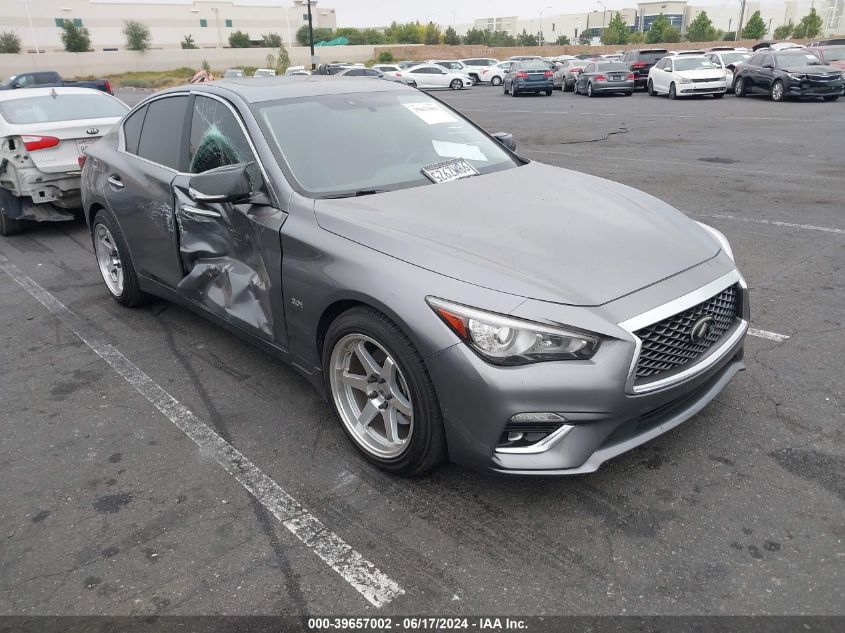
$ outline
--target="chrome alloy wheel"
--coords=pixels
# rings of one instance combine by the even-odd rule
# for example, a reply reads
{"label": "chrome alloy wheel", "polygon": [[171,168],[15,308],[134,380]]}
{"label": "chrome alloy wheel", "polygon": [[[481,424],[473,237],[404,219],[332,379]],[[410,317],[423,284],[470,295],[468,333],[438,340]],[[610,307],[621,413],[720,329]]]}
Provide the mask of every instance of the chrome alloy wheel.
{"label": "chrome alloy wheel", "polygon": [[97,224],[94,236],[94,246],[99,267],[104,280],[109,290],[115,297],[119,297],[123,292],[124,286],[124,276],[122,264],[114,239],[108,228],[103,224]]}
{"label": "chrome alloy wheel", "polygon": [[393,359],[383,346],[373,339],[363,334],[348,334],[338,341],[333,350],[330,361],[330,385],[334,402],[344,425],[362,449],[377,457],[390,459],[398,456],[406,449],[413,432],[413,405],[405,378]]}

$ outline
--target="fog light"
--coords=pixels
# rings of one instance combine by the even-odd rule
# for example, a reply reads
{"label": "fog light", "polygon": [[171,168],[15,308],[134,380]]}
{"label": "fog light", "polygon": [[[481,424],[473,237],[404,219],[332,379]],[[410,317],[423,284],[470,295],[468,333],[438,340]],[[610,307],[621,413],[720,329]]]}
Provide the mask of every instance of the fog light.
{"label": "fog light", "polygon": [[524,435],[522,432],[518,432],[510,431],[507,435],[507,442],[516,442],[523,439]]}
{"label": "fog light", "polygon": [[540,422],[560,424],[566,422],[566,418],[556,413],[548,412],[539,412],[535,413],[520,413],[515,415],[510,418],[510,423],[536,423]]}

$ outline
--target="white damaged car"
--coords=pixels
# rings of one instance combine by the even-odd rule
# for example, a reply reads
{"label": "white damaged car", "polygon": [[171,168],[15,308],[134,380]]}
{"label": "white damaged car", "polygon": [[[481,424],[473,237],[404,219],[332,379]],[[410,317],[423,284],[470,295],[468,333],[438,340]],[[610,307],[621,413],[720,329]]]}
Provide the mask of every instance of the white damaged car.
{"label": "white damaged car", "polygon": [[93,89],[56,87],[25,89],[0,92],[0,235],[9,235],[21,232],[29,221],[56,221],[72,219],[73,215],[68,210],[80,207],[80,175],[88,147],[102,137],[122,118],[129,108],[115,97]]}

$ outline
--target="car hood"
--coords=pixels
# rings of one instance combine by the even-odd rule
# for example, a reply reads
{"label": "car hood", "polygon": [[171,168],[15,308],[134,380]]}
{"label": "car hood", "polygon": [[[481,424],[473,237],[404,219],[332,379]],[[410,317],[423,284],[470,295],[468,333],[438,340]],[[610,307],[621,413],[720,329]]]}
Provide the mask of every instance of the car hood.
{"label": "car hood", "polygon": [[677,274],[717,255],[719,248],[711,237],[677,210],[648,194],[605,179],[538,163],[530,163],[521,167],[455,181],[354,198],[316,200],[315,207],[316,220],[323,229],[420,267],[479,286],[532,299],[575,305],[600,305]]}
{"label": "car hood", "polygon": [[839,73],[842,69],[826,64],[824,65],[803,66],[789,67],[783,67],[782,70],[788,73],[815,75],[824,75],[834,73]]}
{"label": "car hood", "polygon": [[696,79],[714,77],[714,78],[719,77],[722,73],[720,68],[704,68],[700,69],[676,71],[676,74],[683,78]]}

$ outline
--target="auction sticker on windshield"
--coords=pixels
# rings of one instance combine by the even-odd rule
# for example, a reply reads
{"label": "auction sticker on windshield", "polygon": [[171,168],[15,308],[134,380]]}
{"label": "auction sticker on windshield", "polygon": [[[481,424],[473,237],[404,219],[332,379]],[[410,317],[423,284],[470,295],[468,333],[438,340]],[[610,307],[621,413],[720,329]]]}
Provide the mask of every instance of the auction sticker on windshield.
{"label": "auction sticker on windshield", "polygon": [[476,175],[479,173],[476,169],[465,160],[460,158],[441,162],[422,167],[420,171],[434,183],[439,183],[451,181]]}
{"label": "auction sticker on windshield", "polygon": [[435,103],[425,102],[412,102],[403,104],[406,108],[425,122],[431,125],[439,123],[445,123],[456,122],[455,117],[450,113]]}

